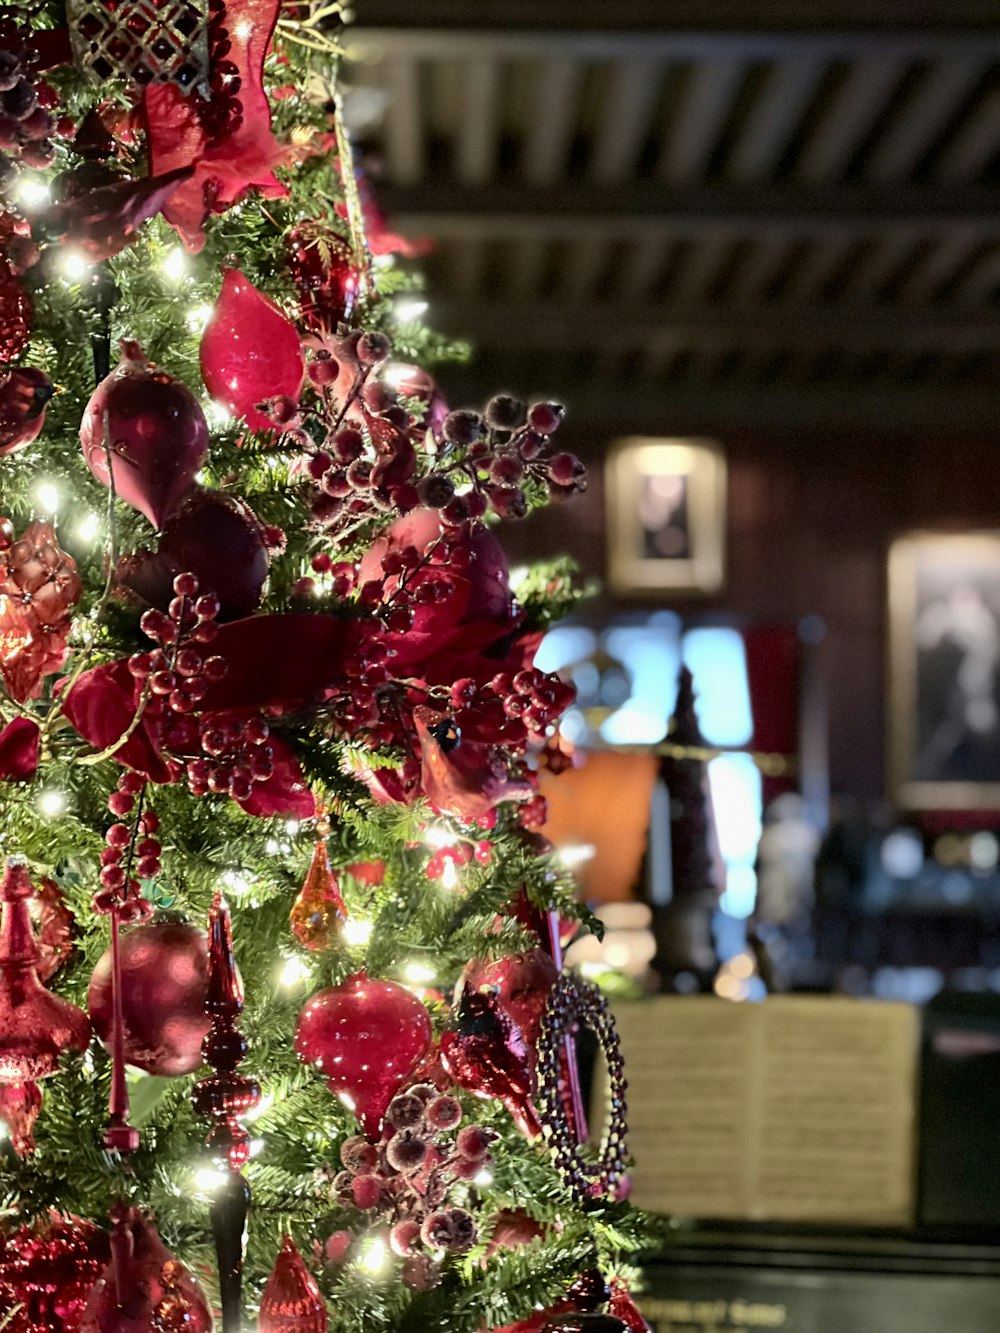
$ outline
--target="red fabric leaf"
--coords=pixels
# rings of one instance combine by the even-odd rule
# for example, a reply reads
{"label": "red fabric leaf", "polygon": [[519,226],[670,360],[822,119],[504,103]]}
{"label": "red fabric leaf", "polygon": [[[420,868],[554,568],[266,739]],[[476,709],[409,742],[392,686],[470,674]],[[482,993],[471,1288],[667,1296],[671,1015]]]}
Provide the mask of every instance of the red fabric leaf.
{"label": "red fabric leaf", "polygon": [[30,779],[37,770],[40,733],[37,724],[28,718],[18,717],[0,731],[0,780],[14,781]]}
{"label": "red fabric leaf", "polygon": [[238,803],[247,814],[260,817],[279,816],[288,818],[305,819],[313,817],[316,812],[315,800],[305,781],[300,767],[292,749],[280,738],[272,736],[270,740],[274,769],[272,775],[266,782],[256,783],[249,798]]}
{"label": "red fabric leaf", "polygon": [[203,224],[211,211],[226,211],[249,187],[259,187],[266,197],[285,197],[289,191],[273,175],[273,169],[287,157],[290,150],[278,144],[271,130],[270,108],[263,84],[263,65],[278,16],[281,0],[241,0],[238,22],[227,22],[228,38],[232,45],[227,59],[235,64],[241,82],[239,95],[244,117],[236,132],[211,146],[195,112],[195,101],[171,84],[151,84],[145,89],[143,106],[149,142],[151,174],[159,174],[181,167],[194,167],[194,174],[171,198],[163,214],[193,253],[204,246]]}
{"label": "red fabric leaf", "polygon": [[222,625],[211,649],[229,664],[225,677],[211,688],[202,705],[205,712],[221,709],[262,709],[274,704],[290,706],[317,698],[341,672],[358,641],[358,629],[353,623],[330,616],[299,613],[254,616]]}
{"label": "red fabric leaf", "polygon": [[127,180],[88,192],[78,198],[50,209],[46,222],[64,241],[79,247],[91,262],[101,261],[119,253],[135,239],[139,226],[160,211],[183,182],[191,178],[195,168],[185,166],[139,181]]}
{"label": "red fabric leaf", "polygon": [[[117,741],[131,724],[136,712],[138,689],[125,660],[121,659],[84,672],[63,701],[63,712],[78,733],[97,749],[101,750]],[[116,761],[137,770],[154,782],[163,783],[171,781],[171,774],[159,748],[158,740],[144,718],[132,736],[115,754]]]}

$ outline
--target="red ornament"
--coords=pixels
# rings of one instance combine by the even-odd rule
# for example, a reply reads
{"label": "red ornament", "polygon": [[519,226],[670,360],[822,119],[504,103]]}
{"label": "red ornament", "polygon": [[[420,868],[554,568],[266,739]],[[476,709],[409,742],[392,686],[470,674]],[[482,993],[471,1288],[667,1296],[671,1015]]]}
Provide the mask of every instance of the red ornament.
{"label": "red ornament", "polygon": [[51,524],[35,520],[8,550],[0,551],[0,670],[8,692],[15,700],[22,702],[39,694],[43,677],[60,670],[66,658],[66,643],[71,626],[70,613],[83,588],[74,560],[60,548]]}
{"label": "red ornament", "polygon": [[253,431],[274,431],[274,423],[257,409],[257,404],[276,396],[298,397],[304,374],[304,361],[298,333],[281,311],[236,269],[226,269],[216,305],[202,337],[200,359],[203,379],[208,392]]}
{"label": "red ornament", "polygon": [[357,298],[361,281],[348,244],[321,221],[307,221],[297,225],[288,233],[289,269],[300,294],[299,317],[306,327],[315,332],[335,332],[339,324],[349,320]]}
{"label": "red ornament", "polygon": [[[208,951],[206,934],[190,925],[171,922],[159,922],[136,927],[121,937],[122,996],[125,1059],[128,1064],[164,1078],[192,1073],[202,1064],[201,1047],[210,1025],[206,1007],[208,988]],[[100,959],[94,971],[88,993],[88,1007],[98,1038],[109,1048],[113,1037],[112,954],[110,949]]]}
{"label": "red ornament", "polygon": [[194,487],[165,523],[155,552],[140,551],[123,559],[119,568],[119,581],[155,607],[165,610],[174,596],[173,583],[179,573],[195,573],[202,591],[214,594],[220,601],[219,621],[225,621],[250,615],[258,608],[270,564],[264,528],[245,501],[222,492]]}
{"label": "red ornament", "polygon": [[[207,453],[209,435],[207,423],[198,401],[186,386],[146,360],[139,343],[122,339],[120,364],[97,386],[87,405],[80,429],[81,446],[89,469],[103,485],[109,486],[107,453],[111,455],[111,469],[117,495],[144,515],[159,529],[189,488]],[[106,452],[105,428],[108,434]]]}
{"label": "red ornament", "polygon": [[363,971],[335,987],[326,988],[312,997],[300,1015],[295,1040],[295,1052],[301,1061],[313,1064],[327,1079],[329,1089],[356,1115],[367,1137],[378,1138],[387,1106],[431,1046],[431,1023],[425,1007],[410,991],[392,981],[370,980]]}
{"label": "red ornament", "polygon": [[632,1333],[652,1333],[651,1327],[635,1303],[627,1286],[621,1279],[613,1279],[611,1283],[611,1292],[608,1304],[608,1313],[622,1321]]}
{"label": "red ornament", "polygon": [[36,970],[41,982],[48,982],[73,951],[72,933],[75,917],[66,904],[58,885],[52,879],[42,878],[39,883],[35,896],[29,903],[29,912],[38,931],[37,940],[39,959]]}
{"label": "red ornament", "polygon": [[290,912],[290,925],[293,933],[303,947],[315,951],[320,951],[330,947],[347,915],[337,878],[331,869],[325,840],[321,839],[316,843],[309,871]]}
{"label": "red ornament", "polygon": [[9,371],[0,378],[0,455],[12,453],[35,440],[40,433],[44,424],[46,406],[55,392],[50,379],[44,372],[33,368],[22,368]]}
{"label": "red ornament", "polygon": [[7,363],[16,360],[22,353],[29,342],[33,311],[32,301],[16,275],[5,262],[0,268],[0,363]]}
{"label": "red ornament", "polygon": [[537,1042],[543,1016],[558,972],[551,958],[543,949],[539,948],[487,962],[474,961],[466,966],[463,984],[471,990],[491,989],[496,991],[500,1003],[521,1031],[532,1055]]}
{"label": "red ornament", "polygon": [[38,976],[39,951],[32,930],[28,905],[34,891],[23,859],[9,858],[0,891],[3,907],[0,922],[0,1085],[4,1085],[4,1096],[0,1104],[0,1114],[7,1124],[16,1153],[23,1156],[33,1149],[32,1129],[41,1101],[36,1082],[57,1072],[61,1056],[69,1050],[83,1051],[88,1043],[91,1028],[86,1015],[77,1007],[46,990]]}
{"label": "red ornament", "polygon": [[442,1062],[450,1077],[460,1086],[484,1099],[497,1098],[507,1107],[519,1128],[527,1137],[535,1137],[542,1129],[531,1100],[535,1090],[534,1061],[521,1031],[503,1007],[496,993],[490,990],[473,991],[465,987],[459,1001],[456,1027],[443,1033],[440,1044]]}
{"label": "red ornament", "polygon": [[122,1208],[118,1213],[111,1239],[111,1260],[91,1291],[79,1328],[79,1333],[175,1333],[211,1333],[213,1323],[209,1306],[193,1278],[165,1247],[153,1222],[143,1218],[135,1211]]}
{"label": "red ornament", "polygon": [[285,1236],[261,1300],[257,1333],[328,1333],[328,1320],[325,1305],[316,1282],[306,1266],[291,1237]]}
{"label": "red ornament", "polygon": [[108,1260],[109,1248],[107,1234],[89,1222],[52,1212],[48,1221],[20,1227],[0,1238],[0,1311],[9,1317],[2,1326],[4,1333],[76,1333],[89,1295]]}

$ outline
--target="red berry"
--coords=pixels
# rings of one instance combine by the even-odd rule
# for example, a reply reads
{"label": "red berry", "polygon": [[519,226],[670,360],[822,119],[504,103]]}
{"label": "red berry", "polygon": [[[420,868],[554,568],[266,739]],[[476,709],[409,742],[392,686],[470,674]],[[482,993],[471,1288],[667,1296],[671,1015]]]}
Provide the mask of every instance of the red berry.
{"label": "red berry", "polygon": [[128,827],[123,823],[115,823],[108,828],[105,835],[105,841],[109,847],[122,848],[127,847],[131,840],[131,833]]}
{"label": "red berry", "polygon": [[548,474],[552,481],[558,486],[569,486],[576,485],[586,472],[585,466],[578,457],[570,453],[563,452],[553,455],[548,464]]}
{"label": "red berry", "polygon": [[199,620],[207,621],[215,619],[219,613],[220,605],[219,600],[214,594],[208,593],[199,597],[195,603],[194,608],[195,613]]}
{"label": "red berry", "polygon": [[185,572],[176,576],[173,581],[173,590],[178,596],[188,598],[196,596],[199,589],[199,583],[196,575],[190,572]]}
{"label": "red berry", "polygon": [[404,1258],[414,1253],[418,1243],[420,1234],[420,1224],[412,1220],[406,1220],[396,1224],[391,1230],[389,1243],[392,1250],[397,1256]]}
{"label": "red berry", "polygon": [[545,435],[550,435],[556,431],[561,423],[566,409],[561,404],[553,403],[538,403],[531,407],[528,414],[528,423],[533,430]]}
{"label": "red berry", "polygon": [[463,1156],[481,1163],[489,1152],[491,1144],[495,1141],[496,1136],[494,1132],[479,1125],[468,1125],[459,1131],[456,1140],[456,1149]]}
{"label": "red berry", "polygon": [[110,812],[118,816],[124,816],[130,813],[133,807],[134,803],[133,797],[127,793],[119,791],[115,791],[108,798],[107,805]]}
{"label": "red berry", "polygon": [[324,1245],[324,1254],[327,1262],[334,1264],[340,1264],[345,1261],[355,1238],[351,1232],[344,1230],[338,1230],[331,1234]]}
{"label": "red berry", "polygon": [[368,366],[374,366],[388,359],[392,349],[392,343],[387,336],[378,332],[370,332],[362,335],[358,342],[356,350],[358,359],[361,364]]}
{"label": "red berry", "polygon": [[220,656],[215,655],[209,657],[204,661],[202,670],[206,679],[213,683],[221,681],[227,673],[228,665],[225,659]]}
{"label": "red berry", "polygon": [[351,1191],[355,1204],[362,1209],[371,1209],[377,1206],[382,1194],[382,1187],[380,1179],[371,1173],[356,1176],[351,1185]]}
{"label": "red berry", "polygon": [[91,900],[91,905],[96,914],[107,915],[114,911],[118,903],[118,895],[114,890],[105,888],[94,894]]}
{"label": "red berry", "polygon": [[457,1099],[449,1095],[444,1095],[433,1099],[427,1104],[425,1113],[428,1125],[432,1128],[439,1131],[447,1131],[456,1127],[462,1119],[462,1107]]}
{"label": "red berry", "polygon": [[137,868],[138,875],[142,879],[149,880],[157,877],[160,872],[160,862],[158,858],[154,857],[142,858],[138,861]]}
{"label": "red berry", "polygon": [[125,881],[125,873],[120,864],[109,864],[102,869],[99,876],[101,884],[107,889],[116,890],[122,887]]}
{"label": "red berry", "polygon": [[133,795],[137,794],[141,791],[145,784],[145,779],[137,773],[131,770],[127,770],[123,772],[118,781],[118,789],[123,792]]}
{"label": "red berry", "polygon": [[340,430],[333,438],[332,445],[334,454],[340,462],[347,464],[359,459],[363,453],[365,445],[364,438],[358,430],[349,427]]}

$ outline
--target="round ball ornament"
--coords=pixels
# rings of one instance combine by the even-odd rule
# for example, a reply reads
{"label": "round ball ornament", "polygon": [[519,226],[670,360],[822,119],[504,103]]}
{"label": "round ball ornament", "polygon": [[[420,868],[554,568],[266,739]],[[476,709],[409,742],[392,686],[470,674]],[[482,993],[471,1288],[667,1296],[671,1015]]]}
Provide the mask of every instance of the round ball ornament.
{"label": "round ball ornament", "polygon": [[93,390],[79,430],[85,462],[102,485],[109,486],[108,454],[111,460],[111,474],[117,494],[159,529],[190,487],[207,454],[209,434],[206,418],[196,398],[186,386],[149,362],[136,341],[121,340],[121,363]]}
{"label": "round ball ornament", "polygon": [[76,1217],[62,1215],[52,1212],[47,1221],[20,1227],[0,1238],[0,1312],[7,1312],[8,1320],[2,1325],[3,1333],[77,1333],[88,1297],[108,1260],[108,1237],[101,1229]]}
{"label": "round ball ornament", "polygon": [[[137,926],[122,936],[120,949],[125,1063],[162,1077],[181,1076],[192,1072],[202,1065],[202,1044],[211,1024],[205,1008],[208,995],[208,950],[206,933],[188,924],[166,921]],[[88,1008],[98,1037],[106,1047],[111,1047],[113,1022],[112,983],[112,957],[110,948],[100,959],[94,971],[88,994]]]}
{"label": "round ball ornament", "polygon": [[334,987],[327,988],[312,996],[300,1015],[295,1040],[295,1050],[299,1060],[314,1065],[327,1079],[328,1087],[356,1116],[368,1138],[377,1139],[390,1101],[431,1047],[431,1023],[424,1005],[407,989],[391,981],[369,979],[363,971]]}
{"label": "round ball ornament", "polygon": [[124,558],[119,568],[119,581],[151,605],[165,611],[174,597],[174,578],[188,571],[196,575],[201,588],[220,599],[220,622],[250,616],[259,606],[270,563],[264,528],[248,505],[236,496],[195,486],[165,523],[155,552],[141,551]]}
{"label": "round ball ornament", "polygon": [[[538,1088],[536,1103],[544,1135],[549,1144],[556,1167],[570,1191],[582,1202],[613,1194],[628,1165],[626,1083],[618,1036],[607,1000],[597,985],[565,972],[555,981],[542,1022],[538,1045]],[[603,1053],[609,1073],[609,1112],[602,1140],[594,1157],[585,1152],[567,1118],[564,1062],[567,1037],[571,1037],[582,1025],[592,1031]]]}
{"label": "round ball ornament", "polygon": [[299,293],[299,318],[308,329],[317,332],[335,332],[339,323],[349,320],[358,295],[361,279],[348,244],[321,222],[306,221],[297,225],[288,235],[289,270]]}

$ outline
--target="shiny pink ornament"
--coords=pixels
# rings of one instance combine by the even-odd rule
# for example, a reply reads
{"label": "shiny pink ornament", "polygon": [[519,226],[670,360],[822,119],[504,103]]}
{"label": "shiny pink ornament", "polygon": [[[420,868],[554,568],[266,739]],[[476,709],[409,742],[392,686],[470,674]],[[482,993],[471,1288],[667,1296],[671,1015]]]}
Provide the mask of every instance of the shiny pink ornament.
{"label": "shiny pink ornament", "polygon": [[28,905],[34,890],[22,859],[10,857],[0,889],[2,912],[0,919],[0,1083],[4,1094],[0,1101],[0,1117],[7,1123],[15,1151],[24,1156],[33,1148],[32,1128],[42,1100],[36,1082],[57,1073],[61,1056],[71,1050],[83,1051],[89,1042],[90,1024],[82,1010],[45,989],[37,973],[40,955],[32,928]]}
{"label": "shiny pink ornament", "polygon": [[291,1237],[285,1236],[262,1296],[259,1314],[258,1333],[328,1333],[328,1322],[326,1308],[317,1284],[304,1262]]}
{"label": "shiny pink ornament", "polygon": [[147,361],[138,342],[121,340],[121,363],[97,386],[88,403],[79,432],[87,467],[103,485],[109,486],[107,452],[111,454],[111,470],[117,495],[144,515],[158,529],[186,493],[206,456],[209,438],[207,422],[198,401],[186,386]]}
{"label": "shiny pink ornament", "polygon": [[362,971],[335,987],[326,988],[312,997],[300,1014],[295,1040],[295,1052],[300,1060],[314,1065],[327,1079],[328,1087],[356,1116],[368,1138],[377,1139],[389,1102],[431,1047],[431,1023],[425,1007],[410,991],[392,981],[372,980]]}
{"label": "shiny pink ornament", "polygon": [[201,374],[210,395],[254,431],[274,431],[274,423],[256,408],[258,404],[278,395],[297,399],[304,377],[304,360],[299,336],[292,322],[238,270],[227,268],[212,315],[203,334],[200,351]]}
{"label": "shiny pink ornament", "polygon": [[130,1210],[121,1209],[111,1236],[111,1261],[91,1291],[79,1328],[80,1333],[166,1333],[175,1329],[180,1333],[211,1333],[213,1322],[209,1306],[195,1281],[164,1245],[153,1222]]}
{"label": "shiny pink ornament", "polygon": [[[137,926],[121,937],[122,997],[125,1059],[128,1064],[164,1078],[189,1074],[203,1065],[202,1044],[211,1024],[205,1008],[208,994],[208,950],[206,933],[184,923],[164,922]],[[113,1037],[112,954],[110,949],[100,959],[94,971],[88,993],[88,1007],[98,1038],[108,1048]]]}
{"label": "shiny pink ornament", "polygon": [[249,506],[236,496],[195,486],[165,523],[155,552],[144,550],[125,557],[119,567],[119,581],[152,605],[165,611],[174,595],[173,582],[176,576],[187,571],[196,575],[202,592],[214,594],[220,601],[220,622],[249,616],[259,606],[271,563],[263,527]]}

